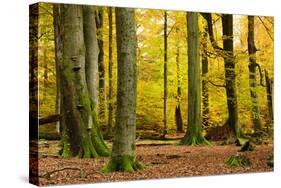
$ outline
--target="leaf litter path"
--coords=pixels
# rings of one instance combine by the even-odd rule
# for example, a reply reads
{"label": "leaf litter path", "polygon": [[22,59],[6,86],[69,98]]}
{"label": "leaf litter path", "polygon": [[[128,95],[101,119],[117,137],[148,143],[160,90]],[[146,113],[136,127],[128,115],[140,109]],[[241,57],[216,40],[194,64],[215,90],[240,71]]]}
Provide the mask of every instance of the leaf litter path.
{"label": "leaf litter path", "polygon": [[[267,158],[273,151],[273,146],[272,144],[256,146],[255,150],[251,152],[244,152],[243,154],[250,158],[252,165],[247,167],[229,167],[223,163],[230,155],[235,155],[240,148],[233,145],[222,146],[218,145],[210,146],[199,146],[195,147],[189,146],[179,146],[175,144],[165,145],[161,144],[157,145],[144,144],[138,145],[136,151],[137,155],[137,159],[146,165],[145,169],[132,173],[117,172],[105,174],[101,173],[100,170],[108,161],[109,157],[101,157],[97,159],[80,159],[76,158],[66,159],[62,159],[51,153],[58,150],[55,149],[51,150],[49,146],[46,148],[47,144],[45,142],[45,146],[39,146],[41,151],[47,152],[52,155],[40,155],[39,162],[39,174],[41,177],[38,184],[43,185],[88,183],[99,182],[108,182],[130,180],[157,179],[162,178],[168,178],[194,176],[200,176],[226,174],[238,173],[261,172],[269,172],[274,170],[267,165]],[[53,141],[54,143],[48,142],[49,145],[59,145]]]}

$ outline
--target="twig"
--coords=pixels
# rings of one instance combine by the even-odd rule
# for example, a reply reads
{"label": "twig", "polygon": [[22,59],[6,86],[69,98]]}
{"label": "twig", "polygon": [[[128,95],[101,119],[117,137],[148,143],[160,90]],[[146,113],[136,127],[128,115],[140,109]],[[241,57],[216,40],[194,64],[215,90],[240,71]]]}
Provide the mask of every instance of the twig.
{"label": "twig", "polygon": [[222,85],[211,82],[213,81],[208,80],[206,80],[214,86],[219,87],[224,87],[225,89],[226,85],[224,84]]}

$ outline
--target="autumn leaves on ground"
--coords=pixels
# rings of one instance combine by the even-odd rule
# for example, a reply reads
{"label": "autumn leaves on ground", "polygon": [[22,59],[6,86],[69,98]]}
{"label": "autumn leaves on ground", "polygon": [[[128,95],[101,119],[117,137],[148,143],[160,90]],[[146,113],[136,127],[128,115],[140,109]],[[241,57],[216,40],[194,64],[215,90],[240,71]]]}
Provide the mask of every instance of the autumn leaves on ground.
{"label": "autumn leaves on ground", "polygon": [[30,182],[39,185],[83,183],[144,179],[152,179],[253,172],[266,172],[273,171],[273,129],[273,17],[245,16],[222,14],[185,12],[61,4],[39,3],[30,6],[30,119]]}

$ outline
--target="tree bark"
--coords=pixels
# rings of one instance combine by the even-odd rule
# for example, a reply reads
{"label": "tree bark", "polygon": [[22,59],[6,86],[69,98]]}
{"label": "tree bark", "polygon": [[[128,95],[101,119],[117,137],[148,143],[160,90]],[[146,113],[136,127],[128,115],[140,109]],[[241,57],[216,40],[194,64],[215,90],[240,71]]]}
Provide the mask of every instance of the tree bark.
{"label": "tree bark", "polygon": [[258,101],[257,89],[256,76],[256,69],[257,65],[256,60],[256,53],[254,29],[254,16],[248,16],[248,42],[249,62],[249,66],[248,64],[249,72],[249,83],[250,91],[252,106],[252,117],[254,128],[255,131],[259,131],[261,128],[260,111]]}
{"label": "tree bark", "polygon": [[99,81],[99,119],[101,124],[107,125],[107,121],[106,104],[107,103],[106,98],[106,92],[105,67],[104,62],[103,37],[103,8],[101,7],[95,12],[97,12],[96,17],[97,33],[98,45],[100,52],[98,56],[98,61]]}
{"label": "tree bark", "polygon": [[116,122],[115,135],[112,150],[112,154],[110,162],[103,169],[104,172],[119,171],[133,172],[134,171],[141,167],[140,166],[135,157],[136,122],[136,94],[137,96],[136,87],[137,83],[136,72],[136,35],[135,26],[134,9],[126,8],[116,8],[116,23],[117,45],[118,73],[117,100]]}
{"label": "tree bark", "polygon": [[181,144],[188,145],[193,145],[208,144],[208,142],[203,136],[201,132],[202,127],[201,108],[200,80],[200,72],[199,49],[199,43],[198,13],[192,12],[188,12],[186,16],[187,20],[188,42],[188,127],[186,133],[184,137],[181,141]]}
{"label": "tree bark", "polygon": [[85,63],[86,79],[87,85],[91,99],[94,103],[95,104],[94,109],[96,114],[98,114],[99,89],[98,62],[99,50],[97,38],[97,30],[96,25],[95,14],[96,8],[92,6],[83,6],[83,20],[84,18],[83,27],[84,32],[85,52]]}
{"label": "tree bark", "polygon": [[[109,155],[108,149],[104,142],[98,126],[98,123],[95,108],[95,101],[91,99],[93,98],[91,91],[88,87],[86,76],[86,70],[85,70],[87,58],[87,49],[93,53],[98,54],[93,49],[89,49],[88,43],[85,48],[84,38],[89,40],[83,30],[83,11],[85,16],[91,16],[94,11],[94,8],[90,6],[84,7],[77,5],[60,5],[62,12],[62,23],[63,33],[62,40],[63,44],[62,55],[61,82],[63,106],[62,111],[62,122],[63,126],[62,141],[63,145],[62,152],[63,157],[77,156],[85,158]],[[93,26],[85,26],[93,29]],[[85,18],[86,20],[91,18]]]}
{"label": "tree bark", "polygon": [[209,98],[208,83],[207,79],[208,69],[208,65],[207,48],[207,28],[205,28],[205,32],[203,32],[202,47],[203,47],[202,58],[202,91],[203,107],[202,122],[204,127],[208,127],[209,125]]}
{"label": "tree bark", "polygon": [[266,85],[267,99],[267,103],[269,116],[270,122],[268,122],[272,125],[273,125],[274,117],[273,108],[274,110],[273,105],[273,83],[272,79],[270,79],[268,75],[268,71],[266,69],[265,72]]}
{"label": "tree bark", "polygon": [[110,6],[108,9],[108,13],[109,31],[109,53],[109,59],[108,70],[109,86],[108,103],[108,123],[107,132],[107,136],[111,136],[112,135],[113,121],[113,93],[112,76],[113,75],[112,70],[113,64],[112,53],[113,55],[112,50],[112,24],[113,26],[112,19],[112,9]]}
{"label": "tree bark", "polygon": [[167,13],[165,10],[164,15],[164,109],[163,114],[164,118],[163,120],[164,124],[163,135],[162,135],[164,138],[167,133],[167,63],[168,59],[167,54]]}
{"label": "tree bark", "polygon": [[233,49],[233,16],[231,15],[223,14],[222,19],[223,40],[224,58],[225,73],[226,91],[227,100],[228,112],[228,123],[230,127],[231,132],[234,139],[238,137],[239,131],[238,107],[237,101],[236,86],[235,64],[234,60]]}
{"label": "tree bark", "polygon": [[[181,112],[181,77],[180,60],[179,58],[180,54],[179,39],[178,37],[177,44],[176,58],[177,76],[177,104],[175,110],[175,116],[177,132],[182,133],[180,132],[184,132],[183,129],[183,122]],[[179,30],[177,27],[176,29],[177,35]]]}

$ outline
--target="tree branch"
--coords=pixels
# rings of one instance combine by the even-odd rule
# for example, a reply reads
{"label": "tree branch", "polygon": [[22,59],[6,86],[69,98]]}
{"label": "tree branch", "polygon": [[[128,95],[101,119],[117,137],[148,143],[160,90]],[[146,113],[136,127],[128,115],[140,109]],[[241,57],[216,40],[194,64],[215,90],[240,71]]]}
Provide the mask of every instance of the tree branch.
{"label": "tree branch", "polygon": [[212,17],[211,13],[200,13],[206,21],[207,23],[208,32],[211,43],[213,48],[218,51],[223,51],[223,48],[219,47],[214,37],[214,35],[212,23]]}
{"label": "tree branch", "polygon": [[255,66],[257,66],[259,71],[260,77],[260,85],[265,87],[265,85],[263,83],[263,76],[261,68],[259,64],[257,63],[255,63]]}
{"label": "tree branch", "polygon": [[217,84],[209,80],[207,80],[208,82],[212,84],[212,85],[217,87],[221,87],[225,88],[226,86],[224,83],[223,85]]}
{"label": "tree branch", "polygon": [[268,28],[260,17],[259,15],[258,18],[259,19],[266,30],[267,33],[271,40],[274,41],[273,37],[272,37]]}

